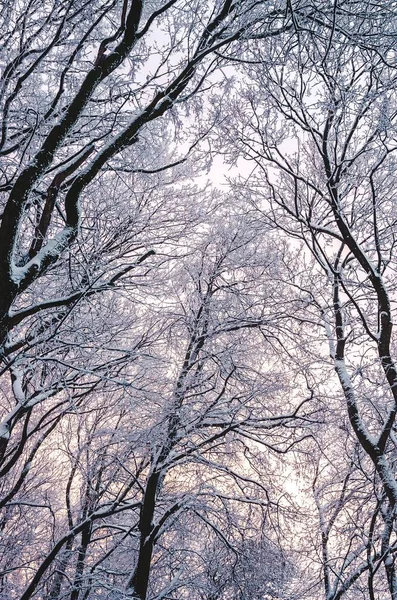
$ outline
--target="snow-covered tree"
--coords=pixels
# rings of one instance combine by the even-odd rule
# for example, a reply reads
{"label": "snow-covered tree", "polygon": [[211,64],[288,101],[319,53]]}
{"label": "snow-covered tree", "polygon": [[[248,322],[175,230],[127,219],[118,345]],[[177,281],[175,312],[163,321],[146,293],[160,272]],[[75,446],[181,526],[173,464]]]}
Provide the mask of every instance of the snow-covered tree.
{"label": "snow-covered tree", "polygon": [[[239,99],[240,127],[232,132],[240,153],[255,165],[252,180],[239,186],[242,194],[250,194],[259,218],[296,240],[301,253],[293,268],[295,289],[300,289],[302,305],[298,320],[313,324],[312,337],[322,329],[328,342],[328,351],[344,397],[348,422],[358,442],[371,461],[376,474],[372,503],[378,504],[371,529],[383,532],[376,539],[368,533],[368,598],[376,598],[374,579],[379,580],[379,559],[383,562],[390,598],[397,598],[397,581],[394,567],[397,488],[395,473],[395,420],[397,403],[393,327],[395,295],[395,218],[394,214],[396,129],[396,72],[395,48],[397,16],[393,3],[335,2],[332,22],[320,19],[310,27],[303,27],[300,18],[295,19],[296,39],[274,41],[271,55],[258,44],[254,63],[247,67],[247,87],[244,104]],[[323,372],[327,373],[326,352],[317,350],[312,362],[324,365]],[[326,592],[327,598],[340,598],[338,590]],[[379,593],[384,594],[384,585],[380,582]],[[371,468],[366,474],[372,480]],[[299,273],[302,263],[307,267]]]}

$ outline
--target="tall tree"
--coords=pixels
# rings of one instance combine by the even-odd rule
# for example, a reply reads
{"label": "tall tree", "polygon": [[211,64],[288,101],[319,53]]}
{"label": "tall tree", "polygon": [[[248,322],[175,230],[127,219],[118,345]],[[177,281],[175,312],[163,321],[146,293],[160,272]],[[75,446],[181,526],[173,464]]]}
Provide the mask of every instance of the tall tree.
{"label": "tall tree", "polygon": [[[27,516],[33,511],[52,513],[44,491],[51,481],[56,486],[56,471],[49,470],[47,484],[38,465],[55,432],[58,436],[73,413],[91,414],[93,392],[113,394],[118,387],[124,389],[136,375],[153,339],[151,328],[141,327],[139,292],[159,244],[166,255],[188,222],[194,224],[199,212],[188,199],[192,191],[185,188],[183,201],[171,196],[177,171],[164,180],[161,175],[168,164],[178,165],[190,146],[199,140],[207,126],[197,127],[182,151],[178,151],[180,107],[189,101],[190,110],[200,107],[199,95],[205,82],[222,59],[214,52],[227,48],[251,28],[278,30],[273,12],[249,2],[146,2],[135,0],[37,2],[4,2],[0,8],[1,48],[0,100],[2,119],[0,139],[1,172],[0,279],[0,323],[2,419],[0,432],[1,502],[4,513],[3,531],[15,531],[16,512]],[[98,515],[92,507],[89,520],[72,518],[60,547],[89,529]],[[57,553],[49,549],[24,595],[31,595]],[[9,580],[17,566],[7,556],[3,577]],[[40,564],[39,554],[26,559],[33,570]],[[83,555],[81,551],[74,581],[79,581]],[[134,290],[137,297],[135,307],[125,297]],[[40,495],[42,508],[29,505]],[[23,565],[27,554],[21,554],[19,565]],[[21,539],[30,529],[21,527]]]}
{"label": "tall tree", "polygon": [[[332,22],[319,20],[309,28],[304,28],[298,17],[295,23],[297,36],[286,46],[276,42],[270,56],[257,47],[256,64],[249,67],[250,86],[242,112],[238,148],[257,168],[248,188],[261,218],[303,243],[301,251],[313,273],[294,276],[302,295],[301,318],[320,324],[327,334],[330,355],[344,396],[350,425],[359,443],[372,461],[383,490],[380,509],[376,515],[376,527],[382,527],[382,534],[370,560],[382,557],[390,598],[397,598],[397,581],[394,567],[397,488],[395,465],[396,370],[392,334],[395,286],[395,222],[393,204],[395,181],[396,74],[395,47],[397,16],[393,3],[372,4],[335,2]],[[368,589],[369,598],[376,598],[372,579]],[[249,119],[242,113],[250,111]]]}
{"label": "tall tree", "polygon": [[[254,588],[280,593],[288,576],[287,561],[277,546],[277,539],[265,541],[272,534],[267,522],[275,512],[287,514],[288,506],[278,501],[282,493],[274,479],[279,466],[269,455],[281,456],[307,435],[303,428],[311,417],[308,402],[296,401],[287,381],[280,378],[274,346],[285,319],[286,298],[277,302],[275,290],[269,285],[278,268],[276,247],[235,202],[223,203],[219,195],[208,199],[210,206],[206,223],[202,218],[195,231],[188,231],[189,245],[182,238],[173,258],[162,262],[145,291],[135,290],[144,297],[134,315],[134,332],[142,331],[134,361],[119,364],[117,377],[109,370],[106,384],[91,391],[82,404],[77,395],[56,429],[49,432],[38,451],[36,464],[48,469],[47,476],[33,468],[9,503],[3,529],[4,534],[14,532],[18,514],[32,514],[32,521],[22,523],[15,537],[25,551],[16,556],[4,547],[3,590],[10,597],[24,599],[45,595],[54,600],[67,596],[74,599],[93,598],[107,590],[116,597],[159,598],[201,597],[202,587],[215,593],[241,588],[246,598]],[[224,573],[226,589],[211,584],[208,543],[222,549],[230,567]],[[260,558],[263,569],[250,584],[251,553]],[[51,513],[47,533],[37,529],[37,518]],[[270,555],[277,556],[279,563],[270,571]]]}

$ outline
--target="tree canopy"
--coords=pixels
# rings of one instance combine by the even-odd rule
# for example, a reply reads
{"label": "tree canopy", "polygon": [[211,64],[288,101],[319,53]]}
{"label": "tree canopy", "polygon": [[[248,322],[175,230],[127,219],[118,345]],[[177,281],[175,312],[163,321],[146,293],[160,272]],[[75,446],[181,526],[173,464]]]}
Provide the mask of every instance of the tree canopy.
{"label": "tree canopy", "polygon": [[0,597],[12,600],[127,600],[319,600],[397,598],[397,500],[396,455],[397,373],[394,331],[396,287],[397,7],[392,0],[33,0],[4,0],[0,7],[0,524]]}

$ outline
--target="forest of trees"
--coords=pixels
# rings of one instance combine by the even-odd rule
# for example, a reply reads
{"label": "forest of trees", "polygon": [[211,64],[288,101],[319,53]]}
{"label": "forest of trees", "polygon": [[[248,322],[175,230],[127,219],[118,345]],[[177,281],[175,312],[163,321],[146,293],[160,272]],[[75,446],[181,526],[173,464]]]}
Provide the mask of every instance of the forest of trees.
{"label": "forest of trees", "polygon": [[397,1],[383,0],[0,0],[0,600],[397,600],[397,344],[393,329],[397,303],[397,56]]}

